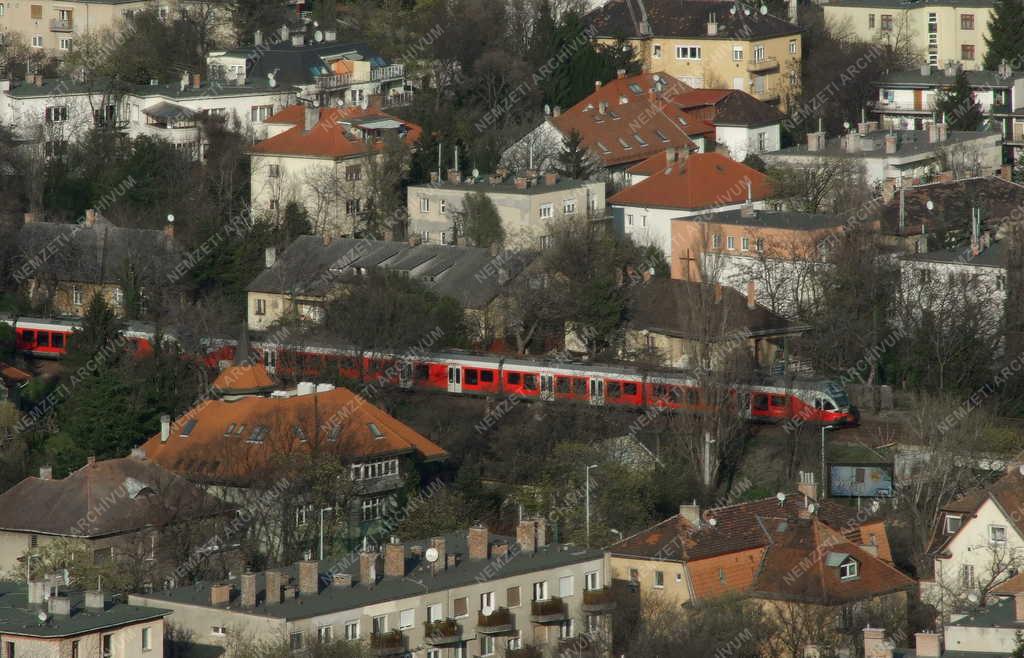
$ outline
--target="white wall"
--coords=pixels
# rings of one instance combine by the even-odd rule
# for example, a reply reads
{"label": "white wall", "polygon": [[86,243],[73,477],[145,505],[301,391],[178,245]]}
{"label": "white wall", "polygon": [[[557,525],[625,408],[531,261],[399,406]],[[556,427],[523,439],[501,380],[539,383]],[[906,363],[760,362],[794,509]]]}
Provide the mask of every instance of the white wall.
{"label": "white wall", "polygon": [[[679,249],[673,244],[671,219],[676,218],[690,217],[740,209],[743,203],[712,207],[696,211],[691,210],[617,205],[612,205],[613,227],[619,235],[630,237],[638,245],[653,245],[661,249],[669,263],[678,253]],[[757,209],[765,209],[765,201],[755,201],[753,205]],[[632,214],[632,225],[628,220]]]}
{"label": "white wall", "polygon": [[[716,126],[716,141],[726,147],[729,151],[729,156],[734,160],[741,162],[751,153],[756,154],[777,151],[781,148],[780,128],[779,123],[755,128],[751,128],[740,126]],[[760,135],[764,135],[764,149],[759,149]]]}

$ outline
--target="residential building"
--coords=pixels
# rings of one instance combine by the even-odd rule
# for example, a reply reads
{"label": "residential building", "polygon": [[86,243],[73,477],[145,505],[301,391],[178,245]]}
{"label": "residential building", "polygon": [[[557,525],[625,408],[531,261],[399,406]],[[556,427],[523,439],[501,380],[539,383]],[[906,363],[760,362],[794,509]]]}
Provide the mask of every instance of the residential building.
{"label": "residential building", "polygon": [[[233,509],[187,481],[136,453],[129,457],[97,461],[91,457],[87,464],[62,479],[54,479],[50,467],[41,467],[39,477],[28,477],[0,495],[0,571],[14,573],[24,569],[24,556],[59,540],[77,540],[97,563],[124,560],[144,564],[152,585],[161,585],[163,576],[177,568],[194,546],[185,549],[186,555],[176,554],[176,536],[205,519],[222,519],[233,513]],[[116,513],[99,512],[116,507]]]}
{"label": "residential building", "polygon": [[998,169],[1002,163],[1002,138],[999,132],[975,131],[948,131],[945,123],[930,123],[927,130],[879,130],[875,122],[862,122],[856,129],[845,135],[828,138],[824,132],[815,132],[807,134],[807,143],[794,146],[760,156],[770,166],[786,165],[816,169],[836,159],[848,159],[863,170],[865,185],[877,186],[887,179],[919,179],[942,170],[954,170],[961,177],[973,175],[988,175]]}
{"label": "residential building", "polygon": [[320,639],[365,640],[377,655],[418,655],[442,658],[461,656],[510,656],[528,647],[590,658],[609,655],[611,612],[616,606],[607,585],[602,551],[547,543],[543,520],[525,520],[517,525],[515,538],[493,535],[483,526],[420,541],[393,541],[344,556],[333,562],[303,561],[290,568],[269,570],[219,583],[129,596],[133,605],[157,605],[173,610],[170,622],[191,632],[195,643],[223,646],[238,637],[275,642],[287,641],[293,650],[303,649]]}
{"label": "residential building", "polygon": [[566,218],[590,217],[596,220],[605,219],[605,183],[601,181],[582,181],[560,177],[557,173],[529,176],[537,172],[525,172],[521,175],[507,176],[497,174],[486,179],[462,178],[457,171],[450,171],[447,180],[407,187],[407,211],[409,219],[409,235],[419,237],[423,243],[453,244],[457,237],[454,226],[464,208],[464,199],[471,194],[484,194],[493,202],[499,214],[505,235],[505,246],[520,249],[538,249],[547,244],[552,234],[552,225]]}
{"label": "residential building", "polygon": [[7,363],[0,361],[0,382],[2,382],[2,386],[0,386],[0,401],[8,401],[17,404],[20,399],[20,391],[32,380],[32,374]]}
{"label": "residential building", "polygon": [[[270,380],[262,365],[231,366],[221,374],[216,385],[219,398],[203,402],[173,421],[165,415],[160,432],[140,446],[149,460],[203,485],[224,499],[243,504],[252,486],[289,477],[287,458],[315,453],[349,467],[353,486],[348,509],[334,511],[332,518],[347,528],[349,538],[357,538],[372,530],[388,512],[409,477],[418,477],[426,463],[446,459],[446,452],[434,442],[347,389],[325,384],[302,383],[294,390],[273,392],[269,397],[243,394],[243,389],[262,388],[251,384]],[[304,524],[308,522],[303,501],[295,501],[297,518]]]}
{"label": "residential building", "polygon": [[668,75],[647,73],[630,76],[621,71],[619,77],[604,84],[595,81],[595,91],[572,107],[564,111],[556,107],[543,123],[503,153],[502,163],[513,171],[553,170],[565,139],[575,131],[579,134],[591,162],[612,185],[620,186],[628,180],[625,172],[630,166],[670,148],[682,151],[703,151],[714,137],[714,127],[682,110],[674,102],[675,98],[690,91],[691,87]]}
{"label": "residential building", "polygon": [[611,0],[587,16],[588,22],[601,42],[615,44],[621,38],[633,49],[645,72],[667,74],[694,88],[730,88],[746,91],[757,99],[775,104],[782,108],[799,92],[802,49],[802,30],[798,25],[775,16],[723,1],[695,0],[647,0],[637,3],[627,0]]}
{"label": "residential building", "polygon": [[126,658],[162,658],[164,654],[165,619],[171,610],[131,604],[107,596],[101,591],[65,591],[55,584],[43,581],[35,581],[28,583],[0,582],[0,643],[5,657],[59,658],[95,656]]}
{"label": "residential building", "polygon": [[674,99],[675,103],[688,113],[714,126],[715,149],[739,162],[750,156],[781,149],[781,126],[785,116],[771,104],[758,100],[746,92],[732,89],[695,89]]}
{"label": "residential building", "polygon": [[1006,282],[1009,245],[1007,239],[993,241],[986,234],[970,244],[957,248],[940,249],[901,257],[900,262],[901,275],[906,289],[940,301],[946,295],[966,293],[985,298],[993,319],[1002,319],[1006,298]]}
{"label": "residential building", "polygon": [[385,113],[376,107],[319,107],[297,103],[265,119],[269,137],[251,146],[251,206],[255,212],[278,217],[290,202],[306,208],[317,234],[336,236],[355,236],[363,229],[361,218],[366,208],[372,168],[384,149],[386,140],[392,139],[410,147],[418,141],[422,131],[420,127]]}
{"label": "residential building", "polygon": [[987,52],[988,27],[991,16],[993,3],[989,0],[928,0],[921,2],[902,0],[832,0],[822,5],[826,22],[861,41],[894,47],[917,57],[934,67],[940,67],[953,60],[967,69],[981,69]]}
{"label": "residential building", "polygon": [[789,355],[788,340],[802,334],[809,327],[791,322],[758,304],[753,289],[748,299],[734,289],[705,283],[654,278],[632,287],[625,337],[625,351],[627,355],[638,354],[667,367],[690,369],[702,367],[720,369],[727,366],[728,359],[741,350],[747,353],[751,365],[763,368],[772,365],[779,355]]}
{"label": "residential building", "polygon": [[966,613],[955,614],[943,625],[941,633],[931,632],[915,632],[913,649],[895,648],[896,638],[886,638],[883,628],[864,628],[864,658],[1011,658],[1019,645],[1018,637],[1024,622],[1024,596],[1018,587],[1022,584],[1017,580],[1018,589],[1012,593],[1006,592],[995,601]]}
{"label": "residential building", "polygon": [[34,303],[48,306],[56,314],[68,316],[83,316],[94,295],[101,295],[116,314],[123,315],[128,304],[135,304],[138,311],[146,305],[146,289],[168,290],[167,276],[178,263],[179,248],[174,239],[173,223],[168,222],[163,229],[124,228],[116,226],[93,210],[87,210],[81,224],[70,224],[36,221],[34,214],[26,212],[25,223],[17,235],[17,255],[15,279],[26,287],[26,293]]}
{"label": "residential building", "polygon": [[288,316],[315,322],[321,322],[327,304],[351,285],[360,285],[360,277],[374,269],[401,273],[419,281],[439,296],[451,297],[462,306],[472,334],[477,337],[495,334],[502,326],[502,287],[523,268],[529,256],[483,248],[436,244],[420,244],[415,240],[404,242],[346,239],[324,240],[314,236],[300,236],[279,257],[273,256],[266,263],[268,267],[247,286],[249,330],[264,330]]}
{"label": "residential building", "polygon": [[620,235],[628,236],[639,244],[656,246],[670,262],[679,251],[673,243],[672,223],[675,218],[696,216],[708,217],[716,213],[739,208],[748,202],[756,207],[763,207],[764,201],[770,194],[770,183],[766,175],[746,165],[734,161],[719,153],[701,153],[689,155],[684,151],[668,150],[630,171],[656,172],[637,183],[617,193],[607,200],[612,209],[612,225]]}

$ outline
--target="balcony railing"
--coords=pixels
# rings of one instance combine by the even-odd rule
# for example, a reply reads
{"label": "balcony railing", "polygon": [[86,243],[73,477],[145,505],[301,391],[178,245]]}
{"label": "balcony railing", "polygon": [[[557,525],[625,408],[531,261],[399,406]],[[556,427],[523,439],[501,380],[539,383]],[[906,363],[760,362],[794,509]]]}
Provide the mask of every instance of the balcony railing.
{"label": "balcony railing", "polygon": [[456,643],[462,641],[463,629],[455,620],[446,619],[433,622],[424,622],[424,642],[429,645],[433,646]]}
{"label": "balcony railing", "polygon": [[378,82],[396,80],[404,78],[404,64],[393,64],[385,66],[371,69],[371,81]]}
{"label": "balcony railing", "polygon": [[381,104],[383,108],[406,106],[412,104],[414,93],[409,91],[385,95],[381,100]]}
{"label": "balcony railing", "polygon": [[404,634],[397,630],[384,633],[372,633],[370,639],[370,649],[378,656],[386,656],[403,654],[407,652],[407,640]]}
{"label": "balcony railing", "polygon": [[768,101],[778,100],[780,97],[780,93],[777,87],[766,85],[760,89],[754,88],[750,91],[750,95],[754,96],[756,99],[767,102]]}
{"label": "balcony railing", "polygon": [[355,84],[362,84],[372,82],[381,82],[399,80],[404,77],[404,64],[395,64],[371,69],[368,76],[364,74],[357,75],[352,73],[334,74],[316,76],[315,81],[318,88],[322,90],[335,90],[345,88]]}
{"label": "balcony railing", "polygon": [[562,621],[568,618],[566,605],[562,598],[554,597],[550,599],[541,601],[533,601],[531,604],[531,619],[536,623],[549,623]]}
{"label": "balcony railing", "polygon": [[514,625],[514,620],[510,611],[506,608],[498,608],[489,615],[485,616],[482,612],[478,614],[477,625],[477,629],[480,633],[487,634],[507,634],[513,631]]}
{"label": "balcony railing", "polygon": [[930,108],[925,106],[926,104],[915,105],[914,103],[901,103],[893,101],[885,101],[879,100],[873,102],[873,107],[876,111],[887,112],[918,112],[927,114],[934,111]]}
{"label": "balcony railing", "polygon": [[775,57],[766,57],[761,59],[749,61],[746,68],[748,72],[758,72],[767,71],[779,68],[779,60]]}
{"label": "balcony railing", "polygon": [[73,21],[70,19],[50,19],[50,30],[54,32],[73,32]]}
{"label": "balcony railing", "polygon": [[600,613],[610,611],[616,609],[616,604],[610,588],[605,588],[590,590],[584,590],[583,595],[583,599],[582,610],[587,613]]}

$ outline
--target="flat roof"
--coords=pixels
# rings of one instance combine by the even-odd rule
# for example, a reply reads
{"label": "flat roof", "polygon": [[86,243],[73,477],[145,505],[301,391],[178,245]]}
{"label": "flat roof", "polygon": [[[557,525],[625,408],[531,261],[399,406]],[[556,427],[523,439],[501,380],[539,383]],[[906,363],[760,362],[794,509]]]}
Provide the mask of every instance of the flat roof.
{"label": "flat roof", "polygon": [[103,611],[84,609],[84,592],[65,593],[71,604],[71,615],[49,615],[46,622],[39,622],[38,614],[46,606],[28,603],[27,587],[24,583],[0,582],[0,633],[21,636],[48,638],[72,637],[111,628],[158,619],[171,614],[172,610],[114,602],[107,598]]}

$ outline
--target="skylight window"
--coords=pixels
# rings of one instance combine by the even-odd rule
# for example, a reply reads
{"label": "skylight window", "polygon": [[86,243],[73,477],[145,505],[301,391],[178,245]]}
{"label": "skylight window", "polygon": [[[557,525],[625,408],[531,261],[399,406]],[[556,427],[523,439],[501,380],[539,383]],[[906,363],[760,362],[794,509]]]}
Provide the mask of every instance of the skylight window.
{"label": "skylight window", "polygon": [[269,428],[265,426],[259,425],[254,428],[251,435],[248,440],[248,442],[253,443],[262,443],[266,436],[269,431]]}
{"label": "skylight window", "polygon": [[624,149],[629,150],[633,147],[623,138],[619,136],[618,140],[620,144]]}
{"label": "skylight window", "polygon": [[603,144],[603,143],[599,141],[595,143],[601,151],[606,154],[607,154],[611,153],[610,149]]}
{"label": "skylight window", "polygon": [[197,424],[197,419],[191,419],[186,422],[181,431],[180,435],[184,438],[190,436]]}
{"label": "skylight window", "polygon": [[228,436],[234,433],[236,427],[236,423],[231,423],[226,430],[224,434],[226,436]]}
{"label": "skylight window", "polygon": [[678,120],[680,124],[684,126],[688,125],[688,124],[684,117],[679,117]]}
{"label": "skylight window", "polygon": [[307,437],[304,431],[300,426],[297,425],[293,427],[293,433],[296,438],[303,442],[307,441]]}
{"label": "skylight window", "polygon": [[634,137],[640,146],[647,146],[648,144],[639,133],[634,133]]}
{"label": "skylight window", "polygon": [[629,89],[635,94],[639,95],[643,93],[643,91],[641,87],[636,83],[632,83],[629,85]]}
{"label": "skylight window", "polygon": [[621,116],[614,111],[613,110],[609,110],[608,114],[613,120],[617,120],[621,119]]}
{"label": "skylight window", "polygon": [[658,138],[663,142],[668,142],[669,140],[667,136],[659,129],[655,129],[655,133]]}

